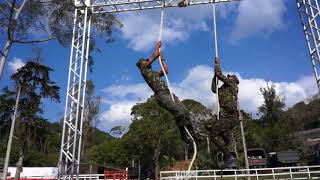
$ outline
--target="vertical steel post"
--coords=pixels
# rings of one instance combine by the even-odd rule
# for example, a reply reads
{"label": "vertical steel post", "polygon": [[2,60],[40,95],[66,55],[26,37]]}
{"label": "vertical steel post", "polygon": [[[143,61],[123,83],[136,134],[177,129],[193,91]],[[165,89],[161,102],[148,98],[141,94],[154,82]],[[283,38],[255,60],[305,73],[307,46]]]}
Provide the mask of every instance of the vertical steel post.
{"label": "vertical steel post", "polygon": [[75,11],[73,35],[71,47],[68,81],[66,97],[65,111],[63,125],[63,129],[59,165],[59,179],[72,179],[74,174],[78,180],[80,162],[82,133],[84,113],[85,93],[86,86],[87,72],[90,39],[91,17],[89,14],[90,8],[78,2],[79,7]]}
{"label": "vertical steel post", "polygon": [[251,179],[250,174],[249,165],[247,153],[246,143],[245,138],[243,124],[243,117],[241,113],[240,108],[239,101],[237,105],[238,106],[238,110],[240,123],[241,135],[242,137],[243,147],[245,162],[246,167],[248,176],[248,180],[250,180]]}
{"label": "vertical steel post", "polygon": [[276,178],[275,177],[275,173],[273,168],[272,167],[272,171],[273,179],[275,180]]}
{"label": "vertical steel post", "polygon": [[5,180],[7,177],[8,168],[10,156],[11,150],[12,141],[14,130],[16,118],[18,108],[19,104],[20,97],[21,87],[22,86],[18,85],[18,90],[17,94],[16,99],[14,110],[14,115],[13,113],[12,119],[10,131],[8,143],[7,147],[5,160],[3,172],[3,179]]}
{"label": "vertical steel post", "polygon": [[310,171],[309,166],[307,167],[308,177],[310,179],[312,179]]}
{"label": "vertical steel post", "polygon": [[311,60],[315,77],[319,92],[320,94],[320,79],[319,75],[320,67],[320,31],[318,23],[320,23],[320,10],[318,0],[296,0],[297,5],[304,33],[309,51],[309,53]]}
{"label": "vertical steel post", "polygon": [[242,137],[243,146],[245,159],[245,163],[247,171],[248,177],[249,180],[251,179],[250,176],[249,164],[248,160],[247,151],[245,138],[244,134],[243,121],[241,117],[240,121],[240,125]]}

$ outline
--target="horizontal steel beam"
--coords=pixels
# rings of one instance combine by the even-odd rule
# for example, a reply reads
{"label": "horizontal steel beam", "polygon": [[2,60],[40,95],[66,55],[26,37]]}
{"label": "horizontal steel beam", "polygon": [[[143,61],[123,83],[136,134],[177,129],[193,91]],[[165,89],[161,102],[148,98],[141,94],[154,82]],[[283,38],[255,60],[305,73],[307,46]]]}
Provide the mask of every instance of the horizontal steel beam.
{"label": "horizontal steel beam", "polygon": [[[182,0],[95,0],[90,6],[93,13],[97,14],[98,13],[110,13],[117,12],[132,11],[145,10],[154,9],[174,7],[178,7],[178,3]],[[241,1],[239,0],[190,0],[190,5],[210,4],[211,3],[224,3],[228,2]]]}

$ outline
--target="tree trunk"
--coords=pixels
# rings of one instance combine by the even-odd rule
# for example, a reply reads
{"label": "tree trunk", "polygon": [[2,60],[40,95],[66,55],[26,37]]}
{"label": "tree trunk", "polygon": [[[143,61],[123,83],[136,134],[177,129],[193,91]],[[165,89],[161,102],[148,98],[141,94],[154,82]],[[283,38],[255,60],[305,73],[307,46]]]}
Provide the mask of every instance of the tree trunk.
{"label": "tree trunk", "polygon": [[[3,74],[5,63],[6,63],[9,52],[10,49],[13,43],[13,37],[10,38],[11,34],[12,35],[15,28],[15,25],[12,25],[13,22],[12,21],[17,21],[21,12],[25,5],[28,0],[23,0],[23,1],[18,9],[14,9],[16,0],[12,3],[14,4],[11,4],[12,11],[10,12],[16,12],[13,18],[13,20],[10,18],[12,20],[9,22],[8,31],[7,33],[10,35],[8,35],[6,43],[3,49],[3,55],[0,60],[0,79],[1,79]],[[13,15],[12,13],[11,15]]]}
{"label": "tree trunk", "polygon": [[188,145],[186,144],[184,144],[184,150],[185,160],[188,160]]}
{"label": "tree trunk", "polygon": [[160,137],[158,140],[158,144],[157,144],[155,149],[153,158],[155,163],[155,180],[160,180],[160,166],[159,162],[160,152]]}
{"label": "tree trunk", "polygon": [[160,178],[160,172],[159,157],[160,153],[158,153],[155,160],[155,180],[159,180]]}
{"label": "tree trunk", "polygon": [[0,63],[0,79],[1,79],[3,74],[5,63],[6,63],[9,52],[10,47],[11,49],[12,44],[12,40],[8,39],[4,47],[2,53],[3,51],[3,56],[1,56]]}
{"label": "tree trunk", "polygon": [[15,180],[19,180],[20,179],[20,175],[22,171],[24,156],[25,151],[24,147],[26,146],[22,145],[19,156],[19,159],[16,165],[17,165],[16,168]]}

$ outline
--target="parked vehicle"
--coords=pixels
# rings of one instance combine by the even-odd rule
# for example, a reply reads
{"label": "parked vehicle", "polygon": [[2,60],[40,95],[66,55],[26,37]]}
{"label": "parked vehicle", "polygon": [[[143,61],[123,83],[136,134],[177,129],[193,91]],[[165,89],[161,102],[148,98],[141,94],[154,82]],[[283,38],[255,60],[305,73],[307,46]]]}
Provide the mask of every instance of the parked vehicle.
{"label": "parked vehicle", "polygon": [[273,152],[269,153],[270,158],[269,159],[269,166],[272,167],[283,167],[296,166],[299,164],[300,160],[299,153],[296,151],[282,151],[280,152]]}
{"label": "parked vehicle", "polygon": [[265,150],[262,148],[252,148],[247,150],[248,161],[249,163],[249,168],[263,168],[267,167],[267,156]]}

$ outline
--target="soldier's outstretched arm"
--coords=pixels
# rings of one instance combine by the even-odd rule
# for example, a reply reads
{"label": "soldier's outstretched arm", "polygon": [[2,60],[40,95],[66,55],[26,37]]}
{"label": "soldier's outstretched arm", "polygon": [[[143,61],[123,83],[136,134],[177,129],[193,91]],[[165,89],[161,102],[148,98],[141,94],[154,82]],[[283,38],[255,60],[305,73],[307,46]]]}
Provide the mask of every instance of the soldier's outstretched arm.
{"label": "soldier's outstretched arm", "polygon": [[217,78],[223,82],[230,85],[234,84],[231,82],[233,81],[231,81],[224,75],[223,75],[220,65],[220,61],[218,57],[216,57],[215,60],[215,74],[216,78]]}
{"label": "soldier's outstretched arm", "polygon": [[148,65],[146,66],[151,66],[151,65],[160,55],[161,41],[158,41],[156,44],[155,49],[152,55],[149,59],[146,64]]}

